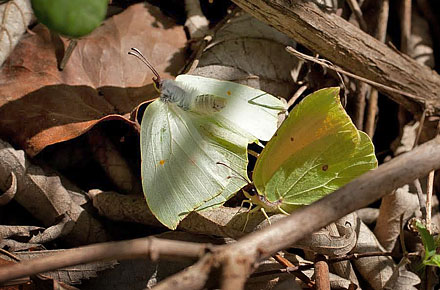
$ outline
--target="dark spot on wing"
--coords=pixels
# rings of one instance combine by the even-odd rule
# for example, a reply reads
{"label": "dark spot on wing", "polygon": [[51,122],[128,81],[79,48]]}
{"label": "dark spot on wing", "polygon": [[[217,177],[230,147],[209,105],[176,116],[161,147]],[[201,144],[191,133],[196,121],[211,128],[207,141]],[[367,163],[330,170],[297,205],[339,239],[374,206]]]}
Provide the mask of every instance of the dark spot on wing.
{"label": "dark spot on wing", "polygon": [[290,137],[290,141],[293,142],[294,140],[294,138],[292,137]]}
{"label": "dark spot on wing", "polygon": [[328,169],[328,165],[326,164],[322,166],[322,170],[325,171],[329,170]]}

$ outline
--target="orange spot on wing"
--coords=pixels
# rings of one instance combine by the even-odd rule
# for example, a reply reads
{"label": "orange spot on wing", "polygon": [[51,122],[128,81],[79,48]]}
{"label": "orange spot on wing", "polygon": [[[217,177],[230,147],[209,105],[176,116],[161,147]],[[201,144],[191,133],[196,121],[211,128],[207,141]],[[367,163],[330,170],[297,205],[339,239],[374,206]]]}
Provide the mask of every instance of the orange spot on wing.
{"label": "orange spot on wing", "polygon": [[165,164],[165,160],[160,160],[159,163],[160,165],[164,165]]}
{"label": "orange spot on wing", "polygon": [[229,96],[231,95],[231,91],[228,90],[227,93],[228,97]]}

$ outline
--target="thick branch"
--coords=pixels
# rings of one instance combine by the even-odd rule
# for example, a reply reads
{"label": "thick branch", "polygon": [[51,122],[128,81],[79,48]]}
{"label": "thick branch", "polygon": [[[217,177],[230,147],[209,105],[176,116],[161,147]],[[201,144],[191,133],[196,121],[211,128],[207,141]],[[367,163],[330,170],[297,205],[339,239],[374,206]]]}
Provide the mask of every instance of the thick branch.
{"label": "thick branch", "polygon": [[317,7],[312,1],[266,0],[232,0],[239,6],[259,19],[269,24],[335,64],[353,73],[376,82],[410,93],[415,96],[404,96],[378,88],[382,92],[414,113],[420,113],[426,105],[430,115],[440,113],[440,76],[429,68],[419,64],[411,58],[392,49],[333,13],[324,11]]}

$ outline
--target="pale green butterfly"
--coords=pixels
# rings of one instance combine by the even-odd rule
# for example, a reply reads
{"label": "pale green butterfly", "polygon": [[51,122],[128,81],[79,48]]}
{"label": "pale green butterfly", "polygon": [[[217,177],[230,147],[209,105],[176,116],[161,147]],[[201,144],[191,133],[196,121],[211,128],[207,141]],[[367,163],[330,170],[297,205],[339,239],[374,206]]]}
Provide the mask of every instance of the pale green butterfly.
{"label": "pale green butterfly", "polygon": [[363,132],[357,129],[342,106],[339,99],[339,88],[327,88],[315,92],[307,97],[294,108],[258,157],[253,173],[253,183],[258,193],[245,193],[252,203],[258,205],[256,209],[262,209],[263,211],[289,213],[301,206],[308,205],[341,187],[353,179],[378,166],[374,151],[374,147],[369,137]]}
{"label": "pale green butterfly", "polygon": [[[278,115],[284,108],[283,102],[265,92],[231,82],[189,75],[180,75],[174,80],[161,80],[159,74],[138,49],[133,49],[129,53],[139,58],[149,67],[155,76],[153,80],[156,87],[160,92],[160,98],[149,105],[144,113],[141,125],[141,154],[142,164],[141,171],[143,188],[149,208],[159,221],[171,229],[175,229],[181,220],[191,212],[221,205],[247,183],[243,180],[231,178],[231,169],[247,177],[247,143],[269,140],[277,128]],[[216,162],[223,162],[230,167],[220,166]]]}

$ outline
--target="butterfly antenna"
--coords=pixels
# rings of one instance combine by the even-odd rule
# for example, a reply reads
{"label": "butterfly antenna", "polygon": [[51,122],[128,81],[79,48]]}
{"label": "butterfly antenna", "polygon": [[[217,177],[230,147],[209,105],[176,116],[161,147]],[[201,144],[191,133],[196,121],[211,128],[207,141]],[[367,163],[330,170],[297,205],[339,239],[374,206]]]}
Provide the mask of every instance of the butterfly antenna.
{"label": "butterfly antenna", "polygon": [[153,80],[157,86],[158,85],[159,85],[161,80],[160,76],[156,69],[154,67],[145,57],[140,51],[139,49],[135,48],[131,48],[131,51],[128,52],[129,55],[133,55],[134,56],[140,60],[152,71],[155,76],[154,78],[153,76]]}
{"label": "butterfly antenna", "polygon": [[232,168],[228,165],[222,162],[216,162],[216,164],[222,165],[228,168],[236,174],[238,176],[228,176],[228,178],[232,178],[233,177],[241,179],[245,182],[249,184],[249,181],[241,174],[236,170]]}

